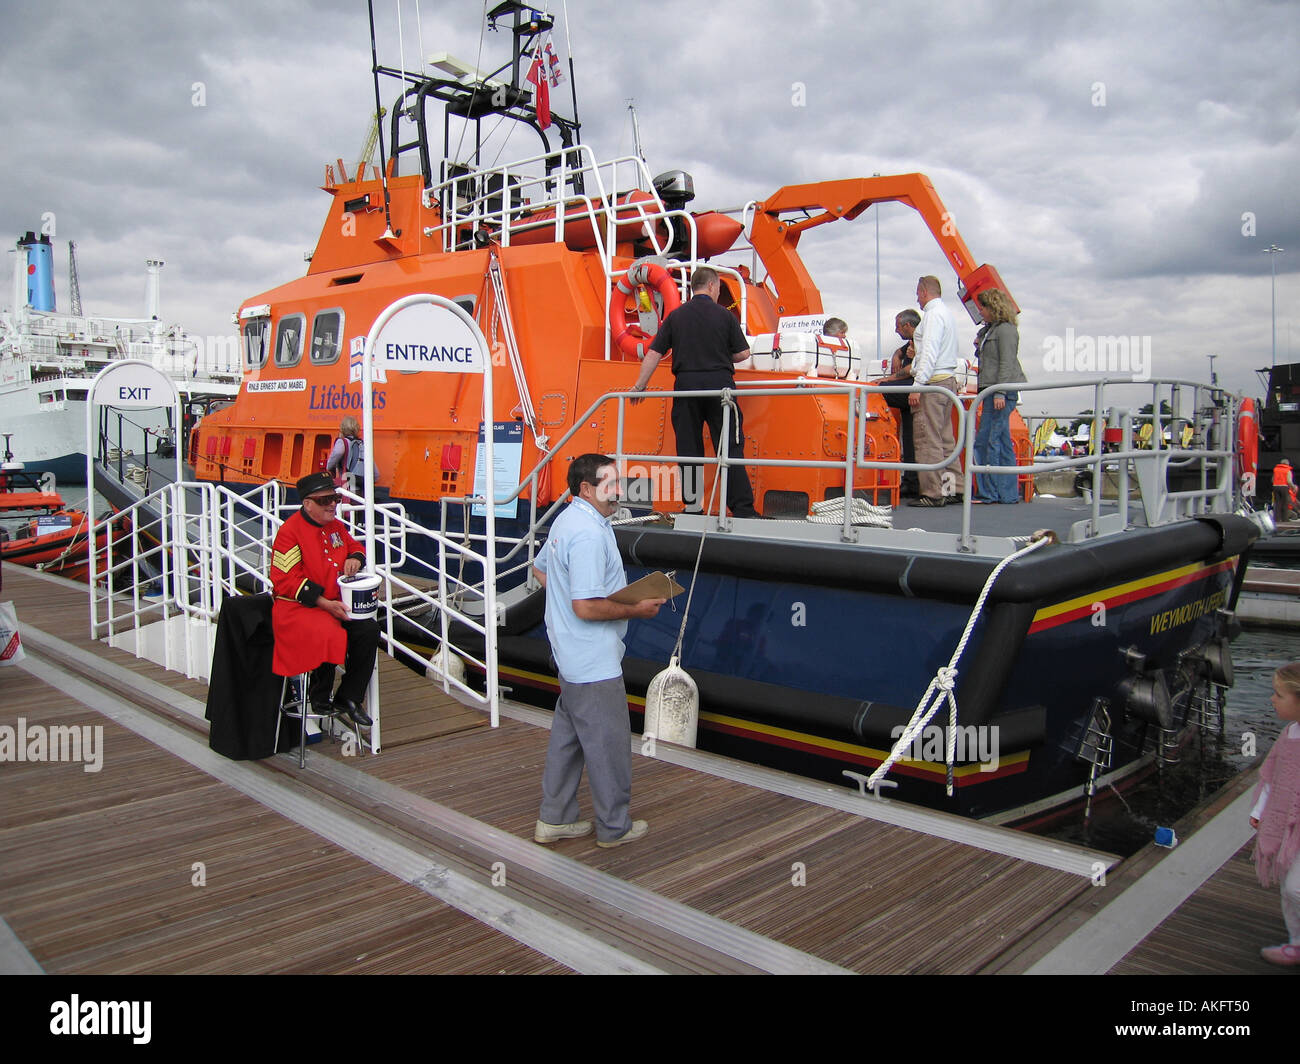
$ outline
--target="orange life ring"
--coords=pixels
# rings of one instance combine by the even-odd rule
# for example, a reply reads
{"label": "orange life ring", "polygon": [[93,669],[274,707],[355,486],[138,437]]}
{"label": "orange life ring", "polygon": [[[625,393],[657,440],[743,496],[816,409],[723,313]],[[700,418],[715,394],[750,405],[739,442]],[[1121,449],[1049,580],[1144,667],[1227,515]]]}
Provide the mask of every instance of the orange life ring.
{"label": "orange life ring", "polygon": [[[615,284],[611,293],[609,316],[612,344],[628,359],[642,360],[650,342],[666,317],[681,304],[676,283],[668,269],[658,259],[638,259],[630,265],[624,277]],[[627,320],[627,299],[635,295],[639,298],[638,320],[632,323]],[[647,333],[643,327],[652,314],[654,322],[653,332]]]}
{"label": "orange life ring", "polygon": [[1256,417],[1256,405],[1251,398],[1243,398],[1239,409],[1237,431],[1237,452],[1238,472],[1243,496],[1249,497],[1256,495],[1256,481],[1258,469],[1259,435]]}

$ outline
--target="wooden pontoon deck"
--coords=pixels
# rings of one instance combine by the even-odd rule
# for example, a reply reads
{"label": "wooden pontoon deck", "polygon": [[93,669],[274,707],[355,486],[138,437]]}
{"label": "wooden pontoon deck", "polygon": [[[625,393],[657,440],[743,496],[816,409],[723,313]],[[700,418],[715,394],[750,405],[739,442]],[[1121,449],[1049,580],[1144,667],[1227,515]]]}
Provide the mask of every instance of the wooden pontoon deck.
{"label": "wooden pontoon deck", "polygon": [[[1029,971],[1114,900],[1129,878],[1115,857],[888,802],[695,752],[660,748],[657,758],[634,756],[633,811],[652,825],[646,840],[625,848],[601,851],[590,838],[541,848],[531,841],[547,739],[546,714],[516,706],[498,730],[389,658],[382,663],[384,746],[379,756],[350,757],[329,741],[311,747],[304,773],[293,756],[234,763],[207,750],[203,685],[89,640],[85,591],[75,585],[6,566],[3,597],[16,603],[30,658],[0,673],[0,723],[102,725],[102,769],[91,774],[79,763],[4,763],[0,821],[0,914],[13,936],[0,954],[6,969],[69,973],[764,972],[963,973]],[[1260,914],[1278,911],[1275,895],[1255,889],[1262,899],[1212,898],[1221,929],[1247,943],[1241,951],[1215,951],[1219,971],[1268,971],[1257,955]],[[1156,946],[1140,964],[1178,971],[1184,953]],[[1092,885],[1098,867],[1108,868],[1108,886]],[[1134,924],[1132,946],[1147,933]]]}

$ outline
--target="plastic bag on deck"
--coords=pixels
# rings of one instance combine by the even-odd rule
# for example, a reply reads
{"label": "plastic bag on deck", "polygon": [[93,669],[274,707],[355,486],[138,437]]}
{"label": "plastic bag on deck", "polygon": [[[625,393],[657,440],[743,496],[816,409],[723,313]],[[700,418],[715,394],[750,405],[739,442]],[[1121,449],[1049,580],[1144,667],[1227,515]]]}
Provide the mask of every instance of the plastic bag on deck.
{"label": "plastic bag on deck", "polygon": [[16,613],[13,602],[0,602],[0,666],[14,665],[24,660],[25,656],[21,641]]}

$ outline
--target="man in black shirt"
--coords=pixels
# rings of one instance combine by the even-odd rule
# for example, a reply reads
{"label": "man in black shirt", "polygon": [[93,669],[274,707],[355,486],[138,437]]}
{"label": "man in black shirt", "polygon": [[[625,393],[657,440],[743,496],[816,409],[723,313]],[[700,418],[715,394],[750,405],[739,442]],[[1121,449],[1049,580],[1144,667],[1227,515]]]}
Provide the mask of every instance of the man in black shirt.
{"label": "man in black shirt", "polygon": [[[717,272],[708,267],[699,267],[691,277],[693,298],[667,316],[646,354],[634,391],[643,392],[661,358],[671,350],[675,391],[734,388],[734,364],[750,357],[748,342],[735,316],[717,303],[721,287]],[[678,454],[684,457],[704,457],[703,428],[707,423],[716,453],[721,453],[722,402],[718,397],[674,398],[672,416]],[[727,477],[727,504],[734,517],[757,517],[752,489],[744,466],[729,466]],[[703,497],[699,464],[681,464],[683,495],[688,512],[701,512]],[[733,410],[727,456],[735,458],[743,457],[743,422],[738,405]]]}

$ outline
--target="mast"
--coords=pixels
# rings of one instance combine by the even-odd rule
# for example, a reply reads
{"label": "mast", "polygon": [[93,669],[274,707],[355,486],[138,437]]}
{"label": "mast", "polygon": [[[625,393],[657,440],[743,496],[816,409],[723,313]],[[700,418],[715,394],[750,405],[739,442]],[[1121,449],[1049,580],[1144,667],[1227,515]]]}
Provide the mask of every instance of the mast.
{"label": "mast", "polygon": [[632,122],[635,152],[636,156],[644,162],[645,160],[639,132],[639,126],[633,97],[629,98],[627,102]]}

